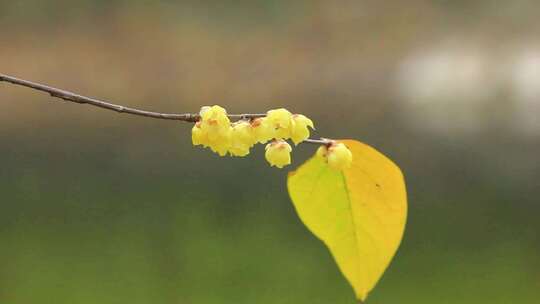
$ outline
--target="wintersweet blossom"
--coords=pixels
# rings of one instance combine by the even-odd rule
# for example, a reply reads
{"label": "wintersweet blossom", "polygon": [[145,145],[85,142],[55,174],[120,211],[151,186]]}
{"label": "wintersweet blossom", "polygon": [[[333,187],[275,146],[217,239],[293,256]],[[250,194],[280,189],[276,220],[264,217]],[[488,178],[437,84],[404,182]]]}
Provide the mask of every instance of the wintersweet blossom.
{"label": "wintersweet blossom", "polygon": [[215,105],[211,107],[202,107],[200,112],[201,118],[200,123],[199,121],[200,132],[196,129],[192,130],[192,141],[194,137],[196,142],[200,142],[205,146],[210,147],[210,149],[221,156],[225,156],[232,144],[232,128],[226,110],[218,105]]}
{"label": "wintersweet blossom", "polygon": [[202,130],[201,127],[201,122],[196,122],[192,129],[192,141],[193,145],[202,145],[206,147],[208,146],[208,142],[207,133]]}
{"label": "wintersweet blossom", "polygon": [[267,117],[262,117],[251,120],[251,124],[253,135],[256,142],[263,144],[274,138],[275,134],[275,130],[271,123]]}
{"label": "wintersweet blossom", "polygon": [[295,145],[297,145],[301,142],[305,140],[310,137],[310,132],[308,126],[314,129],[314,125],[311,119],[301,114],[296,114],[291,117],[293,122],[291,130],[291,138]]}
{"label": "wintersweet blossom", "polygon": [[341,143],[333,143],[329,146],[320,146],[316,153],[318,157],[322,157],[327,163],[330,168],[340,171],[346,169],[350,167],[352,163],[352,154],[345,144]]}
{"label": "wintersweet blossom", "polygon": [[271,166],[275,166],[278,168],[282,168],[287,165],[291,163],[291,158],[290,153],[292,150],[291,146],[287,142],[283,140],[275,140],[270,143],[266,145],[265,152],[265,157]]}
{"label": "wintersweet blossom", "polygon": [[229,149],[229,153],[233,156],[245,156],[249,154],[251,148],[256,142],[253,132],[251,124],[247,121],[240,121],[234,124],[233,124],[231,136],[231,146]]}
{"label": "wintersweet blossom", "polygon": [[283,108],[278,109],[267,111],[267,118],[271,125],[275,131],[274,138],[279,139],[287,139],[291,137],[291,132],[294,126],[295,122],[293,121],[291,112]]}

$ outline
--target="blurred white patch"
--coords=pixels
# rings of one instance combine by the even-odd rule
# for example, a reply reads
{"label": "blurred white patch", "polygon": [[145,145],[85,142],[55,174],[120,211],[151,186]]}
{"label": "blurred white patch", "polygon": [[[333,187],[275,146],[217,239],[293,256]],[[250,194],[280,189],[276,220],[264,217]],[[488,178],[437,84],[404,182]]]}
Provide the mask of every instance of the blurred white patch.
{"label": "blurred white patch", "polygon": [[405,103],[405,107],[412,116],[413,122],[420,126],[448,132],[466,132],[479,127],[484,122],[484,117],[480,114],[485,105],[494,94],[494,83],[489,61],[484,52],[480,49],[470,46],[451,44],[445,44],[437,47],[413,54],[404,61],[397,72],[397,87],[399,96]]}
{"label": "blurred white patch", "polygon": [[398,98],[403,101],[404,111],[411,123],[419,128],[426,129],[442,133],[470,133],[483,128],[502,127],[527,136],[540,134],[540,48],[528,45],[517,50],[513,48],[499,48],[495,50],[487,46],[483,47],[454,42],[441,45],[412,54],[404,60],[398,69],[396,86]]}
{"label": "blurred white patch", "polygon": [[511,76],[512,93],[515,98],[517,106],[516,113],[517,116],[515,121],[517,125],[523,132],[530,133],[540,133],[540,48],[535,49],[529,48],[514,56],[512,63]]}

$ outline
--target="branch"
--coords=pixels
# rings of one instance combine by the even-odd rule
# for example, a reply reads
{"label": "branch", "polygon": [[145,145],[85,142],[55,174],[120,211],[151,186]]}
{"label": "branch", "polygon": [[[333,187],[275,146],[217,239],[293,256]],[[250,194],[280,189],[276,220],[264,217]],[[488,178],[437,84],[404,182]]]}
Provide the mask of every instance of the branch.
{"label": "branch", "polygon": [[[72,92],[33,82],[2,74],[0,74],[0,82],[5,82],[29,88],[47,93],[53,97],[80,104],[86,104],[113,111],[120,113],[125,113],[140,116],[154,118],[158,119],[175,120],[187,122],[197,122],[200,118],[200,114],[186,113],[181,114],[169,113],[160,113],[122,106],[108,102],[80,95]],[[228,117],[234,119],[248,119],[261,117],[265,117],[267,114],[229,114]],[[322,139],[308,139],[303,142],[315,144],[330,144],[330,140],[320,138]]]}

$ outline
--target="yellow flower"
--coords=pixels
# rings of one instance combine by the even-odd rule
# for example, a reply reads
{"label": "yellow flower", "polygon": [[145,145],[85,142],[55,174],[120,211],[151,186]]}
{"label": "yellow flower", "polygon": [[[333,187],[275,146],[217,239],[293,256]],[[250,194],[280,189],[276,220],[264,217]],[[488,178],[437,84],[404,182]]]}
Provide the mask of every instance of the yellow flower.
{"label": "yellow flower", "polygon": [[231,146],[229,149],[229,153],[233,156],[245,156],[249,154],[250,148],[256,143],[252,128],[250,123],[246,121],[241,121],[234,124],[232,128],[231,139]]}
{"label": "yellow flower", "polygon": [[231,147],[232,143],[232,129],[229,125],[229,127],[221,132],[220,132],[219,136],[217,136],[212,139],[209,138],[209,142],[208,145],[212,151],[220,155],[221,156],[225,156]]}
{"label": "yellow flower", "polygon": [[192,129],[192,141],[193,145],[200,145],[207,146],[208,144],[208,140],[206,132],[205,132],[201,129],[200,122],[196,122]]}
{"label": "yellow flower", "polygon": [[330,168],[341,171],[350,167],[352,162],[352,154],[350,150],[342,143],[333,143],[327,148],[324,146],[320,147],[317,152],[317,155],[325,158]]}
{"label": "yellow flower", "polygon": [[259,142],[259,143],[263,144],[274,138],[275,131],[267,117],[263,117],[261,118],[257,118],[251,121],[251,125],[254,138],[255,142]]}
{"label": "yellow flower", "polygon": [[202,119],[198,122],[201,132],[195,130],[195,135],[192,130],[192,139],[195,136],[194,144],[199,143],[209,147],[213,151],[221,156],[225,156],[231,145],[231,140],[232,130],[226,110],[219,106],[215,105],[211,107],[206,106],[201,108],[200,114]]}
{"label": "yellow flower", "polygon": [[279,139],[287,139],[291,137],[291,132],[295,123],[292,119],[292,114],[287,110],[283,108],[278,109],[267,111],[267,118],[271,125],[275,131],[274,138]]}
{"label": "yellow flower", "polygon": [[213,105],[215,106],[206,106],[202,107],[199,113],[203,122],[208,122],[214,119],[216,123],[221,124],[226,124],[231,122],[227,116],[227,113],[225,109],[218,105]]}
{"label": "yellow flower", "polygon": [[200,112],[201,118],[201,127],[203,131],[207,132],[209,140],[212,141],[218,137],[222,136],[229,131],[230,125],[230,121],[228,117],[225,109],[217,105],[210,107],[202,107]]}
{"label": "yellow flower", "polygon": [[303,115],[299,114],[292,115],[293,122],[291,132],[291,138],[295,145],[297,145],[301,142],[309,138],[310,132],[308,126],[314,129],[314,125],[312,120]]}
{"label": "yellow flower", "polygon": [[276,140],[266,145],[265,151],[265,157],[271,166],[275,166],[279,168],[282,168],[287,165],[291,163],[291,158],[290,153],[292,150],[291,146],[287,142],[283,140]]}

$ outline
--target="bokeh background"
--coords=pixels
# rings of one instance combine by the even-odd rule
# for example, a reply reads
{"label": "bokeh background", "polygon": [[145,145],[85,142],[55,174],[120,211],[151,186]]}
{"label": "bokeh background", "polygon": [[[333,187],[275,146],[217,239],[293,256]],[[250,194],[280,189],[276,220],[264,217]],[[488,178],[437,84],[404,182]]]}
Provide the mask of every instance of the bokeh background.
{"label": "bokeh background", "polygon": [[[314,118],[319,136],[360,139],[382,151],[402,166],[408,183],[410,214],[404,241],[393,263],[368,299],[368,303],[538,303],[540,296],[540,161],[540,3],[535,0],[493,1],[446,1],[440,0],[366,1],[170,1],[0,0],[0,72],[41,82],[126,105],[164,112],[197,112],[201,105],[220,104],[232,112],[259,112],[282,106]],[[287,171],[267,167],[260,146],[247,158],[220,158],[210,152],[191,146],[189,124],[121,115],[95,108],[59,101],[31,90],[0,83],[0,304],[218,303],[354,303],[354,295],[324,246],[303,227],[286,195],[285,175],[315,151],[312,145],[299,146]]]}

